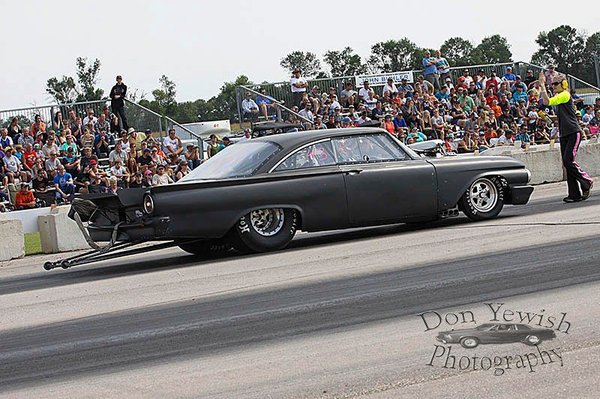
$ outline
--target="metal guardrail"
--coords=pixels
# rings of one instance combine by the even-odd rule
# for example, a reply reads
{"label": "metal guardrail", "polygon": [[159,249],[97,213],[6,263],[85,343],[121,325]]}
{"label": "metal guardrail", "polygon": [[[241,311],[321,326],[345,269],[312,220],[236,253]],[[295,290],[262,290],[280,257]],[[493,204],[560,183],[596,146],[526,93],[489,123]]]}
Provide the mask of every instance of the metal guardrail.
{"label": "metal guardrail", "polygon": [[[266,96],[273,102],[277,105],[277,116],[278,120],[282,120],[281,112],[281,108],[287,112],[296,116],[300,119],[308,123],[313,124],[313,122],[296,112],[289,108],[284,105],[284,103],[270,96]],[[244,92],[250,92],[258,96],[264,96],[260,92],[248,87],[242,87],[238,86],[236,89],[236,98],[239,99],[243,97]],[[243,121],[243,112],[241,106],[241,101],[238,101],[238,117],[240,121]]]}
{"label": "metal guardrail", "polygon": [[[4,110],[0,110],[0,126],[4,127],[8,126],[13,118],[17,118],[19,125],[23,127],[31,125],[34,121],[36,115],[40,115],[41,119],[47,124],[47,129],[52,129],[52,122],[57,112],[61,112],[65,121],[68,119],[68,114],[69,110],[74,110],[83,119],[89,109],[93,110],[95,115],[99,115],[106,106],[110,107],[110,100],[98,100],[92,101],[63,104],[53,104]],[[157,134],[163,138],[172,126],[178,126],[188,135],[187,139],[196,139],[201,146],[202,141],[200,136],[171,118],[159,114],[149,109],[127,99],[125,99],[125,110],[127,117],[128,125],[133,127],[140,132],[149,129]],[[187,137],[181,137],[183,140]]]}

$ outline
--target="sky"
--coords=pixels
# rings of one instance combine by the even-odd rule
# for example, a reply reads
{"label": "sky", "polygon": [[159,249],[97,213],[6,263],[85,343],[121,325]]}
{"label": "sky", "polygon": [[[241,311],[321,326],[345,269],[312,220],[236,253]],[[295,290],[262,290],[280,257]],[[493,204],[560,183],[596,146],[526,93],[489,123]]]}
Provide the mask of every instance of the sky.
{"label": "sky", "polygon": [[130,90],[137,90],[151,100],[151,91],[159,86],[158,79],[163,73],[177,84],[177,101],[207,99],[217,94],[223,83],[243,74],[255,82],[288,80],[289,76],[278,64],[285,55],[295,50],[310,51],[322,56],[327,50],[340,50],[348,45],[366,60],[373,44],[382,41],[407,37],[421,47],[438,48],[448,37],[460,36],[477,44],[485,37],[497,34],[507,37],[515,61],[528,61],[537,47],[535,40],[540,31],[548,31],[562,24],[567,24],[589,34],[600,31],[598,5],[592,0],[579,1],[576,8],[568,9],[564,1],[547,0],[539,10],[532,5],[520,7],[525,3],[499,1],[496,7],[488,1],[457,0],[451,1],[388,1],[366,2],[362,0],[329,1],[306,0],[301,2],[280,1],[204,0],[125,0],[80,1],[0,0],[3,17],[0,26],[0,43],[3,53],[0,71],[0,110],[53,103],[45,91],[47,79],[54,76],[75,75],[76,57],[98,58],[102,64],[97,84],[108,93],[119,73]]}

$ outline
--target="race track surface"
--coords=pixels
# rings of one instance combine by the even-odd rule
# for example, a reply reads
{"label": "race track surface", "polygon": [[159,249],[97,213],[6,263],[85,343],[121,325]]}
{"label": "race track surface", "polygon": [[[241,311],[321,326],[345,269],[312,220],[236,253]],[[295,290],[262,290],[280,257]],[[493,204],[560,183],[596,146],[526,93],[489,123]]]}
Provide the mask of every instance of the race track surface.
{"label": "race track surface", "polygon": [[[299,398],[361,397],[372,398],[458,397],[465,398],[537,397],[598,397],[600,382],[597,361],[600,357],[600,194],[578,204],[562,204],[565,184],[538,186],[529,205],[505,208],[498,220],[474,223],[461,216],[422,226],[401,225],[314,234],[299,233],[289,249],[274,253],[246,256],[232,254],[213,260],[199,260],[175,248],[128,258],[48,272],[42,269],[43,255],[2,264],[0,274],[0,396],[29,398],[82,397]],[[545,324],[554,316],[556,338],[534,347],[518,342],[482,345],[472,350],[434,340],[439,331],[468,328],[493,320],[492,308],[499,306],[514,323],[527,311]],[[470,368],[448,367],[446,356],[434,356],[450,346],[458,364],[462,357],[528,359],[523,367],[505,362],[482,371],[480,362],[470,360]],[[561,356],[546,362],[539,352],[553,350]]]}

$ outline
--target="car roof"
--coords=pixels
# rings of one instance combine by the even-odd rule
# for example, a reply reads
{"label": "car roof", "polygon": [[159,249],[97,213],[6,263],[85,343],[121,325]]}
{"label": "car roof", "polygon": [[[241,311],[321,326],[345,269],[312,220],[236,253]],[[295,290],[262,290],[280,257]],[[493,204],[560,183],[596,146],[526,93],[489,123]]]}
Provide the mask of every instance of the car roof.
{"label": "car roof", "polygon": [[374,133],[386,133],[385,129],[368,127],[357,127],[353,128],[344,128],[328,129],[314,130],[295,132],[283,133],[260,137],[252,140],[259,141],[265,141],[275,143],[279,145],[284,149],[290,149],[317,140],[326,138]]}

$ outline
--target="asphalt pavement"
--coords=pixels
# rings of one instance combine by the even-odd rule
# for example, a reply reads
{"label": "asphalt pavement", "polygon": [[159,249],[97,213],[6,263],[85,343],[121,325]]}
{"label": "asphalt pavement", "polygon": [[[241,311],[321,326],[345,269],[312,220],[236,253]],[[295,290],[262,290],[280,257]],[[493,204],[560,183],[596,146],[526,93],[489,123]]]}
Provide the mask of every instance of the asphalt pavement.
{"label": "asphalt pavement", "polygon": [[[600,356],[600,238],[600,194],[578,204],[562,204],[565,184],[538,186],[529,205],[505,208],[497,220],[474,223],[461,216],[421,226],[398,225],[312,234],[300,233],[287,251],[249,256],[228,255],[214,260],[199,260],[175,248],[51,272],[42,270],[45,255],[4,263],[0,271],[0,395],[8,397],[108,397],[306,398],[355,397],[379,398],[452,397],[470,398],[533,397],[598,397],[600,382],[597,361]],[[440,331],[468,328],[498,321],[555,329],[556,338],[532,347],[519,342],[480,345],[473,350],[435,340]]]}

